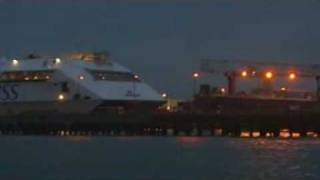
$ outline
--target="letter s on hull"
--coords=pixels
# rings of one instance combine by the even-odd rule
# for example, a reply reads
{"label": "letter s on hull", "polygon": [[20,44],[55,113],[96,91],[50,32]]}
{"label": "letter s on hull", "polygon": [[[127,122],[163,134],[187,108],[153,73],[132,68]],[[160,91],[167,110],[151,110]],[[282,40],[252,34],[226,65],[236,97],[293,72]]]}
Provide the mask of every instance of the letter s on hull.
{"label": "letter s on hull", "polygon": [[18,91],[17,90],[18,85],[16,84],[0,84],[0,101],[14,101],[18,99],[19,95]]}

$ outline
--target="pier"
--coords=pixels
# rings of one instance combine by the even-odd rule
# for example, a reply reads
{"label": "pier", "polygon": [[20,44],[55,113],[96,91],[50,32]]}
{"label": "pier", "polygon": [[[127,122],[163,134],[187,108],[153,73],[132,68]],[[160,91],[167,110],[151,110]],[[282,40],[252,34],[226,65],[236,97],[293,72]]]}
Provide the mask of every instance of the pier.
{"label": "pier", "polygon": [[317,137],[320,132],[320,113],[316,112],[300,112],[264,114],[263,113],[249,114],[228,114],[226,115],[195,112],[161,112],[137,113],[139,112],[121,114],[113,113],[97,113],[78,115],[80,114],[53,114],[49,116],[44,114],[31,114],[27,115],[0,117],[0,131],[1,135],[42,135],[65,136],[76,136],[80,135],[89,136],[216,136],[245,137],[259,138],[280,137],[292,138],[307,137]]}
{"label": "pier", "polygon": [[[320,132],[320,65],[272,63],[260,63],[245,61],[204,61],[199,71],[192,72],[193,86],[193,99],[188,101],[171,101],[171,96],[165,93],[161,95],[146,85],[137,75],[130,72],[120,72],[105,70],[91,70],[78,76],[72,75],[76,84],[63,80],[55,79],[52,69],[36,72],[24,70],[4,73],[4,83],[9,83],[12,94],[11,102],[3,103],[2,113],[0,117],[0,135],[42,135],[65,136],[224,136],[250,138],[273,137],[289,138],[312,137],[317,137]],[[26,103],[22,100],[15,102],[18,96],[16,86],[10,83],[22,81],[31,84],[30,77],[37,83],[45,83],[57,90],[51,98],[55,98],[45,105],[39,102]],[[103,93],[107,98],[102,97],[95,100],[89,100],[93,97],[83,95],[81,100],[79,92],[79,83],[96,83],[100,93],[111,87],[109,81],[125,84],[129,90],[125,91],[125,95]],[[299,90],[285,86],[275,88],[276,80],[283,80],[285,84],[294,83],[303,78],[312,79],[316,84],[316,91],[304,90]],[[210,74],[219,74],[226,78],[226,86],[212,87],[208,84],[200,84],[199,92],[197,87],[200,80],[205,73]],[[45,65],[50,62],[54,68],[62,70],[66,74],[71,73],[62,67],[62,59],[58,58],[53,59],[40,59]],[[246,81],[253,80],[259,82],[257,87],[245,91],[239,88],[240,81]],[[35,61],[28,61],[13,59],[8,66],[16,67],[24,63],[31,63]],[[143,93],[137,93],[136,89],[139,85],[153,95],[145,99]],[[102,62],[94,56],[90,57],[90,63],[103,63],[108,66],[107,58]],[[75,60],[65,59],[66,62],[76,64]],[[87,59],[79,58],[77,61],[87,61]],[[122,101],[112,100],[118,96]],[[30,87],[30,93],[36,87]],[[166,101],[164,106],[158,107]],[[117,90],[123,89],[120,85]],[[11,93],[2,93],[6,96]],[[99,86],[104,83],[107,86]]]}

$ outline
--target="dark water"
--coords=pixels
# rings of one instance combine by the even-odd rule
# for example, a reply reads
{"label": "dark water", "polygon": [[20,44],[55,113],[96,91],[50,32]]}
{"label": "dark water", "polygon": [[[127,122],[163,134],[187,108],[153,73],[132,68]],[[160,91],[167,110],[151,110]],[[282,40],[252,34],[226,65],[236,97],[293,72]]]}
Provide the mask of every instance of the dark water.
{"label": "dark water", "polygon": [[280,140],[225,138],[173,137],[15,137],[0,137],[1,154],[0,161],[0,179],[108,179],[224,179],[240,180],[255,179],[266,179],[270,180],[277,179],[320,179],[320,140],[310,140],[306,139],[296,140]]}

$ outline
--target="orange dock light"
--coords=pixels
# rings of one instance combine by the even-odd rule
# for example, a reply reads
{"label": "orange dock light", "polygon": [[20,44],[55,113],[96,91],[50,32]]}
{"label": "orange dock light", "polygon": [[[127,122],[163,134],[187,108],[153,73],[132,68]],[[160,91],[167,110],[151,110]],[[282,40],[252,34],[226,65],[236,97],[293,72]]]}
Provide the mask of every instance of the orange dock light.
{"label": "orange dock light", "polygon": [[241,131],[240,133],[240,137],[245,138],[251,137],[250,136],[250,132],[248,131]]}
{"label": "orange dock light", "polygon": [[292,138],[300,138],[301,136],[302,135],[298,132],[292,132],[292,136],[291,134]]}
{"label": "orange dock light", "polygon": [[247,77],[248,76],[248,72],[244,70],[244,71],[241,72],[241,76],[243,77]]}
{"label": "orange dock light", "polygon": [[63,101],[65,98],[66,97],[62,94],[60,94],[59,93],[58,98],[59,101]]}
{"label": "orange dock light", "polygon": [[296,73],[292,72],[290,73],[289,74],[289,80],[295,80],[296,78]]}
{"label": "orange dock light", "polygon": [[312,138],[318,137],[318,134],[317,133],[312,131],[308,131],[306,134],[307,137],[314,137]]}
{"label": "orange dock light", "polygon": [[288,129],[281,129],[279,133],[279,137],[284,138],[289,138],[290,137],[290,133]]}
{"label": "orange dock light", "polygon": [[252,133],[252,137],[256,138],[260,137],[261,133],[258,131],[253,131]]}
{"label": "orange dock light", "polygon": [[265,78],[270,79],[274,78],[273,77],[273,73],[270,71],[269,71],[265,73]]}
{"label": "orange dock light", "polygon": [[285,87],[281,87],[281,89],[279,90],[283,91],[287,91],[287,88]]}

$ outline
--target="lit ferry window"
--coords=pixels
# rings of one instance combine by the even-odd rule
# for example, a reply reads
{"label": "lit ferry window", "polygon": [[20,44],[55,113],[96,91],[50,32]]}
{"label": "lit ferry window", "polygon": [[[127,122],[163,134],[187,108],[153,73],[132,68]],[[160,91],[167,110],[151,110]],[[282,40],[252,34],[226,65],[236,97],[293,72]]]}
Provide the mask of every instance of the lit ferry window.
{"label": "lit ferry window", "polygon": [[53,72],[51,71],[13,71],[9,72],[4,72],[0,73],[0,82],[10,82],[27,81],[33,82],[36,81],[46,81],[51,79]]}
{"label": "lit ferry window", "polygon": [[89,70],[90,74],[91,73],[95,80],[99,80],[114,81],[128,81],[139,82],[141,81],[139,77],[137,75],[127,72],[123,72],[107,71],[93,70]]}

